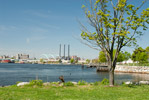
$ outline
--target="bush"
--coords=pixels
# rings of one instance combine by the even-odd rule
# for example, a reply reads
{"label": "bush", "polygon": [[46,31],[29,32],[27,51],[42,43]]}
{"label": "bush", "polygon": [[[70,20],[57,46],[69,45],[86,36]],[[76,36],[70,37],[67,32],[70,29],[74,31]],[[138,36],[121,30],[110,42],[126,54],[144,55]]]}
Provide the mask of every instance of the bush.
{"label": "bush", "polygon": [[100,82],[97,82],[97,81],[92,84],[96,86],[99,85]]}
{"label": "bush", "polygon": [[59,85],[58,84],[60,83],[58,82],[51,82],[51,84]]}
{"label": "bush", "polygon": [[125,84],[122,86],[133,88],[135,87],[135,84]]}
{"label": "bush", "polygon": [[69,82],[64,83],[64,86],[74,86],[74,84],[73,83],[69,81]]}
{"label": "bush", "polygon": [[18,84],[22,81],[17,81],[16,84]]}
{"label": "bush", "polygon": [[109,80],[106,78],[104,78],[101,82],[101,84],[106,85],[110,84],[109,83]]}
{"label": "bush", "polygon": [[122,86],[133,88],[135,87],[135,84],[133,83],[127,84],[124,82],[122,82]]}
{"label": "bush", "polygon": [[30,81],[29,85],[32,86],[36,85],[37,86],[42,86],[43,85],[43,81],[41,80],[34,80]]}
{"label": "bush", "polygon": [[86,85],[88,83],[86,81],[82,80],[81,79],[78,83],[78,85]]}

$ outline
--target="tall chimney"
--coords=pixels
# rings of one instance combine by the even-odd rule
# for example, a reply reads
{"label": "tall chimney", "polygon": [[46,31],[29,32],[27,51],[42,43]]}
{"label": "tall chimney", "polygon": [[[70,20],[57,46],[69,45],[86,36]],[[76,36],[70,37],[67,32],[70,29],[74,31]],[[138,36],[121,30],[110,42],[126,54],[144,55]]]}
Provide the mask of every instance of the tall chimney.
{"label": "tall chimney", "polygon": [[60,59],[61,57],[61,45],[60,43],[59,54]]}
{"label": "tall chimney", "polygon": [[64,60],[65,58],[65,43],[64,45]]}

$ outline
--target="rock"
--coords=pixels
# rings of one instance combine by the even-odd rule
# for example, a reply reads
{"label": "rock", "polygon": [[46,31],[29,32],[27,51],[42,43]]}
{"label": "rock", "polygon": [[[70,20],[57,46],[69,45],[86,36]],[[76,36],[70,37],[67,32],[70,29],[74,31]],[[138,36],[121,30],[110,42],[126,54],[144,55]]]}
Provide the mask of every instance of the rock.
{"label": "rock", "polygon": [[71,82],[75,85],[77,85],[77,82]]}
{"label": "rock", "polygon": [[133,83],[129,81],[124,83],[127,85],[132,84],[133,84]]}
{"label": "rock", "polygon": [[134,84],[136,85],[140,85],[139,82],[135,82]]}
{"label": "rock", "polygon": [[64,86],[64,83],[60,83],[59,86]]}
{"label": "rock", "polygon": [[43,86],[49,86],[51,84],[48,82],[44,83],[43,82]]}
{"label": "rock", "polygon": [[149,83],[149,81],[140,81],[139,84],[141,84],[148,85]]}
{"label": "rock", "polygon": [[21,82],[16,85],[18,86],[23,86],[29,84],[29,82]]}

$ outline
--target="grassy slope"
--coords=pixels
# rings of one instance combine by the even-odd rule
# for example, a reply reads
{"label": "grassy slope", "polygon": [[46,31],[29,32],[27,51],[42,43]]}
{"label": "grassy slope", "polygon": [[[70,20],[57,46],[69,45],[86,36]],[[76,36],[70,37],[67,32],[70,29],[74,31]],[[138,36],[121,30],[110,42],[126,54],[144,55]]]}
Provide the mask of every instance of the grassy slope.
{"label": "grassy slope", "polygon": [[45,87],[41,88],[35,87],[37,88],[25,87],[23,88],[11,86],[7,87],[0,87],[0,100],[149,100],[149,85],[145,85],[147,86],[137,86],[133,88],[120,86],[118,87],[114,87],[96,86],[83,86],[65,87]]}

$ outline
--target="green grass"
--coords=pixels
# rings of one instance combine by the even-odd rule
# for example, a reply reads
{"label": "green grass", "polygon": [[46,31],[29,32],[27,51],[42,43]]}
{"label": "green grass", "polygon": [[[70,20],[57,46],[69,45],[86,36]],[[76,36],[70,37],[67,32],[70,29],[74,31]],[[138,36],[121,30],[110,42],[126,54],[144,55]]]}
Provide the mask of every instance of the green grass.
{"label": "green grass", "polygon": [[48,86],[38,87],[26,87],[28,86],[22,87],[11,86],[5,87],[0,87],[0,100],[149,100],[149,85],[144,85],[131,87],[125,86],[120,86],[110,87],[102,85],[94,86],[96,85],[76,85],[78,86],[73,86],[67,87],[69,86],[57,87]]}

